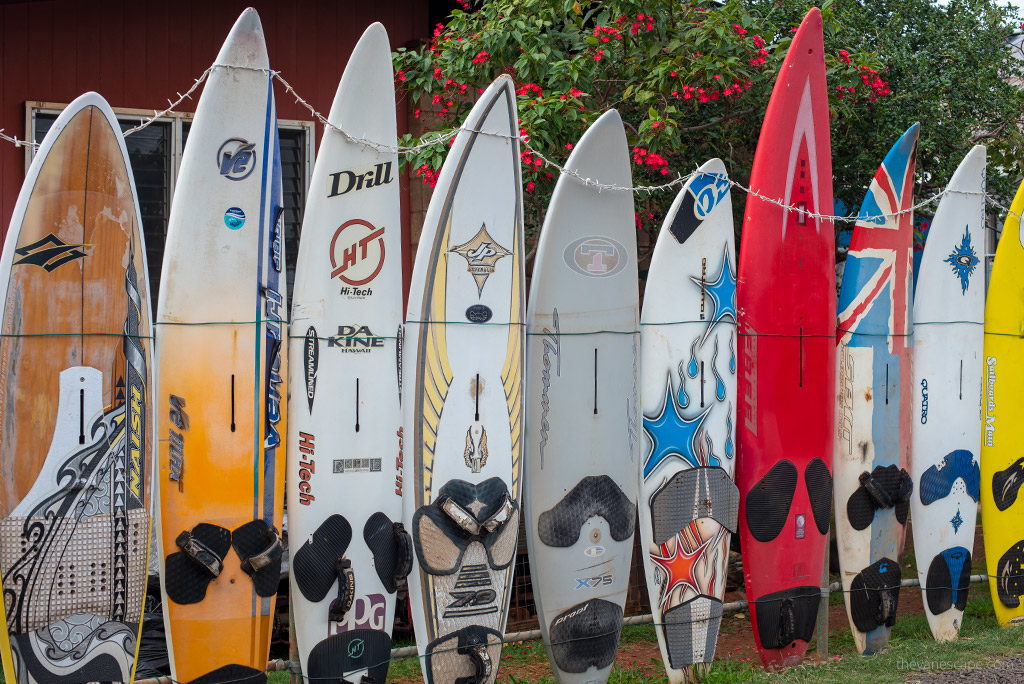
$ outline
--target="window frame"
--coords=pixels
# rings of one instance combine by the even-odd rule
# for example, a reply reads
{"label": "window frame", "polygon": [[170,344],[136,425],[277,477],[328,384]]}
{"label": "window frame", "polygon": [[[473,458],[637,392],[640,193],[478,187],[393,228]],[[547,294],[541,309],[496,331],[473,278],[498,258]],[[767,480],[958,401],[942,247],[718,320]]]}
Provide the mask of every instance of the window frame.
{"label": "window frame", "polygon": [[[170,112],[155,119],[162,123],[171,123],[171,163],[169,196],[173,202],[174,193],[183,153],[183,123],[194,121],[194,112]],[[316,136],[315,123],[311,121],[288,119],[278,119],[278,127],[293,130],[302,130],[305,134],[305,166],[302,177],[304,184],[305,197],[308,197],[315,160]],[[58,115],[70,104],[44,101],[28,101],[25,107],[25,124],[26,138],[34,137],[36,116],[40,114]],[[121,107],[111,107],[119,121],[126,123],[129,118],[138,118],[140,123],[154,115],[153,110]],[[25,148],[25,173],[27,174],[37,147],[28,144]]]}

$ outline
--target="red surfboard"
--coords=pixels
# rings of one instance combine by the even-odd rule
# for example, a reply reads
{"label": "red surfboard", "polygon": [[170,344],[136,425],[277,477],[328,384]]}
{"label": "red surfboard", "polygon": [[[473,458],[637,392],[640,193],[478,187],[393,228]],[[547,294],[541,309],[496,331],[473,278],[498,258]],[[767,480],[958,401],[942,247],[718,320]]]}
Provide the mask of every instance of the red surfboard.
{"label": "red surfboard", "polygon": [[[766,667],[799,664],[816,624],[824,559],[827,548],[831,503],[835,392],[834,339],[836,320],[835,261],[833,223],[749,195],[745,211],[739,262],[738,291],[740,348],[739,353],[737,439],[738,448],[736,482],[741,494],[739,517],[744,576],[756,641]],[[833,213],[831,157],[822,22],[819,9],[811,9],[795,35],[769,101],[752,168],[750,188],[761,195],[813,213]]]}

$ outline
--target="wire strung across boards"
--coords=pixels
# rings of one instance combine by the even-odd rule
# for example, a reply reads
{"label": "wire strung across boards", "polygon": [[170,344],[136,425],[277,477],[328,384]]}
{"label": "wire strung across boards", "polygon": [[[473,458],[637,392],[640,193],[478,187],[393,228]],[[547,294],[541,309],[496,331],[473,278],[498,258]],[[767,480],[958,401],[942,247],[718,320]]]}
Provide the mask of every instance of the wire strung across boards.
{"label": "wire strung across boards", "polygon": [[[650,614],[624,618],[621,625],[610,631],[553,642],[544,641],[543,645],[547,647],[604,639],[609,636],[618,635],[622,626],[641,624],[649,624],[656,626],[691,624],[711,622],[713,618],[696,618],[687,622],[655,623]],[[297,662],[273,661],[267,671],[278,671],[285,669],[304,680],[314,684],[323,681],[338,681],[338,673],[320,676],[311,676],[301,672]],[[819,596],[825,601],[830,593],[874,592],[886,591],[897,587],[868,587],[856,590],[843,590],[840,582],[835,582],[826,587],[814,587],[808,596]],[[427,657],[414,651],[415,647],[399,647],[392,650],[388,659],[365,665],[369,670],[394,661]],[[723,612],[739,611],[752,604],[781,604],[782,598],[762,599],[750,601],[737,601],[723,605]],[[502,644],[518,643],[540,639],[540,630],[505,634]],[[136,684],[185,684],[169,677],[159,677],[151,680],[136,680]],[[209,682],[208,684],[237,684],[254,681],[251,675],[247,677]],[[457,651],[461,648],[457,644],[451,647],[434,649],[431,653],[431,657],[441,653]],[[902,589],[921,585],[918,579],[905,579],[899,583]],[[971,575],[970,583],[981,583],[990,579],[989,574]],[[930,585],[928,589],[962,590],[958,587]],[[722,628],[719,621],[719,633]]]}
{"label": "wire strung across boards", "polygon": [[[144,129],[160,118],[171,114],[176,107],[191,96],[213,71],[220,69],[254,71],[266,74],[280,82],[297,103],[309,111],[322,125],[343,135],[348,141],[373,149],[378,152],[405,155],[448,142],[464,130],[480,134],[515,140],[547,167],[557,170],[559,174],[571,176],[584,185],[602,191],[628,191],[634,193],[651,193],[676,190],[698,175],[714,175],[696,170],[659,185],[621,186],[586,177],[548,158],[517,133],[510,135],[468,128],[464,125],[446,133],[439,133],[416,145],[408,146],[389,145],[353,135],[332,123],[293,88],[277,71],[272,69],[214,63],[205,70],[185,93],[176,93],[178,97],[173,101],[168,99],[169,106],[163,110],[154,112],[153,116],[142,119],[138,125],[125,131],[125,137]],[[1019,219],[1024,217],[1005,206],[986,192],[973,192],[946,188],[906,209],[895,212],[876,215],[844,216],[812,212],[805,208],[787,204],[782,199],[769,197],[727,177],[726,182],[733,188],[803,217],[840,223],[875,222],[900,216],[939,202],[947,194],[982,196],[986,202],[998,208],[1003,214],[1012,215]],[[38,148],[39,142],[23,140],[7,135],[0,127],[0,138],[19,147]]]}

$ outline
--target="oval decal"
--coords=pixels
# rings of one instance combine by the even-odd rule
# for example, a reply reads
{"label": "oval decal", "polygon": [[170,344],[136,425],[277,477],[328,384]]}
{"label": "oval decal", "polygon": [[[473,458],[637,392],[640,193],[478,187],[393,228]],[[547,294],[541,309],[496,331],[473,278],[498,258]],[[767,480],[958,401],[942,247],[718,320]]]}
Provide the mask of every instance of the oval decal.
{"label": "oval decal", "polygon": [[595,545],[587,548],[584,552],[587,556],[592,557],[599,557],[605,553],[605,548],[599,545]]}
{"label": "oval decal", "polygon": [[628,256],[625,247],[620,243],[610,238],[595,236],[589,236],[575,240],[567,246],[564,252],[565,263],[574,271],[582,275],[590,277],[606,277],[614,275],[623,270],[627,264]]}
{"label": "oval decal", "polygon": [[467,308],[465,316],[468,320],[475,323],[484,323],[490,320],[492,316],[492,310],[484,304],[476,304]]}

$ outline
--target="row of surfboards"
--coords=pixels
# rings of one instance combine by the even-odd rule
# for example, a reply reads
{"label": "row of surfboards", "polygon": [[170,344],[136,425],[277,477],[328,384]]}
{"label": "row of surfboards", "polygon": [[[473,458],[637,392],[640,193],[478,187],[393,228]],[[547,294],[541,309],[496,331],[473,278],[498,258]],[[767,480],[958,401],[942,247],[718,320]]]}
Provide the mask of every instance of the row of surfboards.
{"label": "row of surfboards", "polygon": [[386,679],[397,590],[406,577],[424,678],[429,682],[491,682],[497,676],[521,517],[525,521],[535,602],[553,671],[561,682],[604,682],[614,661],[628,582],[637,510],[650,596],[666,668],[674,682],[712,661],[721,616],[730,534],[740,532],[755,638],[766,665],[798,663],[814,630],[833,496],[847,609],[862,654],[884,647],[895,613],[904,522],[911,507],[928,619],[937,638],[954,638],[966,603],[976,504],[981,498],[992,590],[1001,623],[1024,617],[1017,492],[1023,467],[1013,452],[1019,363],[1012,357],[1024,312],[1017,297],[1024,249],[1012,214],[992,274],[988,309],[982,307],[983,147],[973,149],[953,179],[933,222],[914,303],[910,285],[916,125],[892,148],[873,180],[852,237],[837,314],[831,210],[831,160],[820,13],[812,9],[795,36],[768,108],[752,172],[737,283],[730,187],[722,161],[707,162],[678,194],[656,244],[640,315],[632,192],[629,153],[621,120],[609,110],[584,133],[556,187],[539,240],[527,303],[516,97],[512,80],[501,76],[482,94],[450,148],[423,225],[404,317],[393,73],[387,34],[372,25],[354,49],[334,103],[324,132],[305,210],[290,319],[285,289],[280,163],[271,74],[259,18],[250,8],[233,27],[200,98],[172,201],[155,325],[152,320],[138,205],[124,143],[110,107],[95,93],[79,98],[56,120],[28,171],[0,261],[5,297],[0,350],[0,565],[6,625],[0,645],[7,682],[131,681],[135,669],[154,507],[168,649],[175,681],[263,682],[283,553],[279,532],[287,495],[292,609],[302,671],[308,677],[382,683]]}

